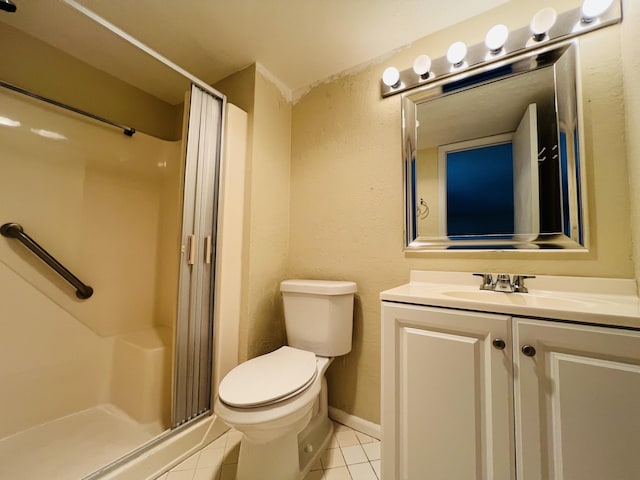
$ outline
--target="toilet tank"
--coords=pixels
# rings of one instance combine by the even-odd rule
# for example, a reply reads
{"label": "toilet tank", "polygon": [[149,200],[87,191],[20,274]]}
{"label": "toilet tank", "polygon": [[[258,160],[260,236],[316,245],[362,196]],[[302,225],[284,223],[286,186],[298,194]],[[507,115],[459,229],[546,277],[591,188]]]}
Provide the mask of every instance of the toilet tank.
{"label": "toilet tank", "polygon": [[343,281],[309,280],[284,280],[280,285],[284,307],[285,324],[287,335],[287,344],[292,347],[313,352],[317,355],[331,357],[344,355],[350,352],[352,341],[354,296],[358,286],[353,282]]}

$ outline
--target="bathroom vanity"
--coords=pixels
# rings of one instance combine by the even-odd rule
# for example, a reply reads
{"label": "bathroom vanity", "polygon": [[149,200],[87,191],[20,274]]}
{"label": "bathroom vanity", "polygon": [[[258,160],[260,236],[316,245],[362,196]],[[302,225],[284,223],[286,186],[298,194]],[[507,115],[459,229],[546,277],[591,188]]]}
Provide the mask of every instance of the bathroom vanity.
{"label": "bathroom vanity", "polygon": [[384,480],[458,479],[533,480],[547,479],[626,480],[640,478],[640,303],[634,280],[538,276],[527,280],[528,293],[507,293],[479,290],[481,281],[470,273],[413,271],[409,284],[382,292],[382,471]]}

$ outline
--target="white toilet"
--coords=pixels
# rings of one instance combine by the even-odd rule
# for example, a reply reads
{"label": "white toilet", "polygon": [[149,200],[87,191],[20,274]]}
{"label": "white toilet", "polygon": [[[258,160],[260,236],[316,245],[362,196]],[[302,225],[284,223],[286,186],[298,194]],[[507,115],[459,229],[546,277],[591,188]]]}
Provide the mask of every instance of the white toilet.
{"label": "white toilet", "polygon": [[355,283],[346,281],[286,280],[279,285],[283,299],[288,346],[245,362],[228,373],[221,382],[213,410],[225,423],[243,433],[238,461],[237,480],[301,480],[327,444],[333,430],[327,409],[327,388],[325,373],[334,356],[345,355],[351,350]]}

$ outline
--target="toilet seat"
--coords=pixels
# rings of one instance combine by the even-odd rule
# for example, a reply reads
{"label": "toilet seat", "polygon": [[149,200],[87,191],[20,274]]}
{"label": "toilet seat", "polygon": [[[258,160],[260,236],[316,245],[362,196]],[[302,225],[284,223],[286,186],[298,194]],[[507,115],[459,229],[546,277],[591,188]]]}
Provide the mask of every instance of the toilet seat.
{"label": "toilet seat", "polygon": [[223,403],[236,408],[252,408],[269,405],[283,401],[296,395],[308,388],[315,381],[317,374],[317,365],[315,353],[285,346],[275,351],[250,360],[239,365],[226,375],[220,384],[218,396]]}

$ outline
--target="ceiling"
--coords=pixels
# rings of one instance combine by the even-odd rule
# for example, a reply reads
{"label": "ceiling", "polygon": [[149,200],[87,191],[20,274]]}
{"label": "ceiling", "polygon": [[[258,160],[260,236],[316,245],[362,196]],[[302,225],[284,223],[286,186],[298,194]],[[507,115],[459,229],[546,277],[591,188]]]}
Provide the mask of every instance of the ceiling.
{"label": "ceiling", "polygon": [[[160,53],[207,83],[212,84],[254,63],[260,63],[278,82],[280,87],[289,98],[297,98],[311,86],[360,65],[365,64],[425,36],[505,3],[510,0],[219,0],[76,0],[81,4]],[[86,50],[94,37],[87,31],[86,20],[76,13],[70,16],[61,0],[13,0],[18,7],[16,14],[2,14],[0,21],[10,24],[19,23],[17,27],[103,69],[94,52]],[[118,59],[120,47],[115,43],[109,47],[107,57]],[[132,63],[122,61],[123,77]],[[76,30],[84,35],[80,42],[72,35]],[[104,47],[104,38],[92,41]],[[56,16],[65,22],[54,26]]]}

